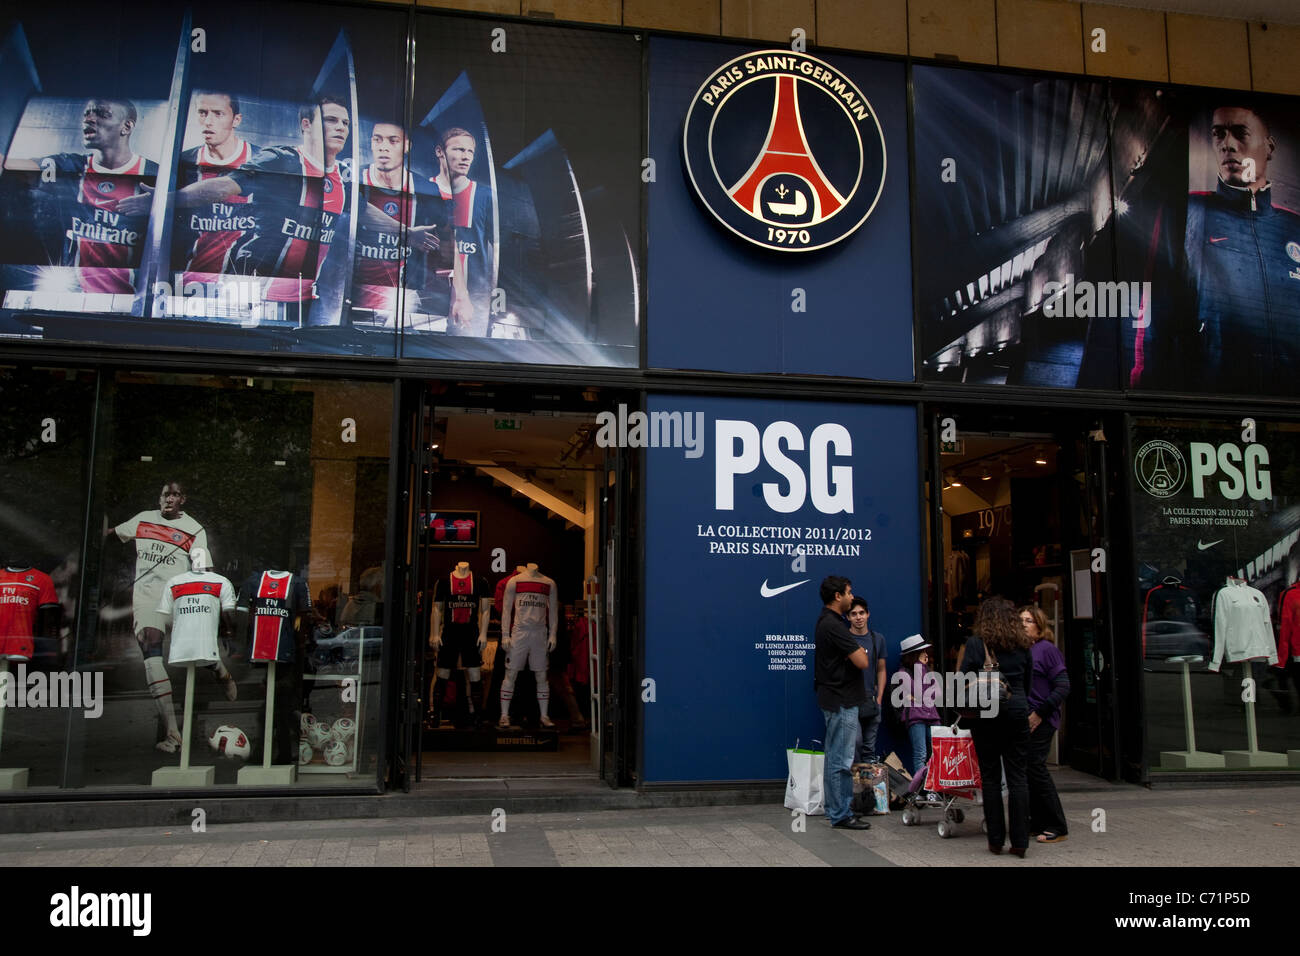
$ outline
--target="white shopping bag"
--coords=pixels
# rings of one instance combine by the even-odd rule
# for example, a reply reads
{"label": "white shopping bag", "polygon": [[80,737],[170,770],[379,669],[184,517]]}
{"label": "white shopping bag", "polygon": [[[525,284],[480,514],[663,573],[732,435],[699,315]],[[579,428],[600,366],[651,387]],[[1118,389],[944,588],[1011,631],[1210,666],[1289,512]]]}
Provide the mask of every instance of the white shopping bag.
{"label": "white shopping bag", "polygon": [[824,761],[824,752],[796,748],[787,750],[788,774],[784,805],[788,809],[799,810],[809,815],[819,815],[824,813],[823,789]]}

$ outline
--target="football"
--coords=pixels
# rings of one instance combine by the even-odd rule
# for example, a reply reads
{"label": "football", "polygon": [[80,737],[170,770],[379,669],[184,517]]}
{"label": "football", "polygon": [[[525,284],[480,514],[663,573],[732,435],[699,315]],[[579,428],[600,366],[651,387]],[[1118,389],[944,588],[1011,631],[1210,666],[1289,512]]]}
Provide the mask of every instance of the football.
{"label": "football", "polygon": [[306,738],[300,740],[299,756],[298,761],[300,765],[310,764],[314,756],[314,752],[312,746]]}
{"label": "football", "polygon": [[314,715],[308,712],[309,713],[302,713],[300,719],[300,730],[305,735],[309,727],[309,726],[315,723],[316,719]]}
{"label": "football", "polygon": [[331,766],[340,766],[347,762],[347,747],[343,742],[337,739],[331,739],[325,743],[322,751],[326,763]]}
{"label": "football", "polygon": [[355,722],[352,718],[344,717],[340,717],[334,723],[331,728],[330,734],[332,738],[346,743],[351,739],[355,732]]}
{"label": "football", "polygon": [[231,758],[246,759],[251,753],[251,743],[247,736],[238,728],[227,725],[222,725],[209,737],[209,744],[217,754]]}
{"label": "football", "polygon": [[307,738],[312,747],[320,749],[330,737],[331,728],[329,724],[321,721],[316,721],[308,726],[307,731]]}

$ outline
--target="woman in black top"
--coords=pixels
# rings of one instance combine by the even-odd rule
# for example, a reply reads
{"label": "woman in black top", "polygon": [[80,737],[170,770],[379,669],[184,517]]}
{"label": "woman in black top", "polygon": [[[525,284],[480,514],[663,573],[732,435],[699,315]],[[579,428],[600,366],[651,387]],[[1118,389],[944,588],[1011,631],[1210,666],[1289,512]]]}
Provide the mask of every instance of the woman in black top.
{"label": "woman in black top", "polygon": [[987,651],[991,651],[998,663],[997,669],[1010,690],[1010,699],[999,701],[997,717],[979,716],[970,723],[981,774],[985,817],[990,852],[1000,854],[1007,836],[1008,823],[1004,815],[1001,787],[1002,771],[1004,767],[1009,793],[1009,820],[1011,853],[1023,858],[1029,843],[1028,807],[1029,800],[1026,770],[1030,736],[1028,694],[1032,666],[1028,638],[1010,601],[993,597],[980,605],[973,636],[966,642],[960,667],[963,672],[978,672],[983,668]]}

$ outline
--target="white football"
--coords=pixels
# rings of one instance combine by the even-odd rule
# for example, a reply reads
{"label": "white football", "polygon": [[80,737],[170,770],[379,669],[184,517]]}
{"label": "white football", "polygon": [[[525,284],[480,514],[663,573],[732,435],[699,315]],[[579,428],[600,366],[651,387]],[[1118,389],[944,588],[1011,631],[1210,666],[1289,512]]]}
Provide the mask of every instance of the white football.
{"label": "white football", "polygon": [[307,732],[307,738],[313,748],[320,749],[326,741],[330,739],[330,725],[322,721],[317,721],[308,727]]}
{"label": "white football", "polygon": [[300,730],[305,735],[309,727],[317,721],[313,714],[306,712],[301,715],[300,722]]}
{"label": "white football", "polygon": [[325,743],[322,753],[327,764],[331,766],[341,766],[347,762],[347,747],[343,742],[337,739],[331,739]]}
{"label": "white football", "polygon": [[245,759],[250,755],[252,749],[250,740],[242,731],[235,727],[227,725],[222,725],[209,737],[209,743],[213,750],[220,755],[231,758]]}
{"label": "white football", "polygon": [[352,738],[355,732],[355,721],[351,718],[341,717],[334,722],[331,728],[330,735],[335,739],[346,743]]}
{"label": "white football", "polygon": [[307,739],[300,739],[300,745],[298,761],[300,765],[310,764],[314,756],[313,748]]}

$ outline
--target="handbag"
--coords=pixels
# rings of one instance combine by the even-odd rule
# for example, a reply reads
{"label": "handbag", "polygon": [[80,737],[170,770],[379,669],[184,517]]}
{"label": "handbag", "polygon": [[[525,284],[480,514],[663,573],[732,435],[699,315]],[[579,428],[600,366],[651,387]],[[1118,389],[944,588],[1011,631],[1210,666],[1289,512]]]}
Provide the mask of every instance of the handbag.
{"label": "handbag", "polygon": [[968,686],[976,701],[968,701],[966,706],[957,708],[957,712],[960,717],[969,719],[981,716],[981,708],[977,701],[997,699],[1001,702],[1009,701],[1011,694],[1010,686],[1001,676],[999,663],[996,656],[981,639],[980,644],[984,649],[984,661],[981,670],[974,672],[974,681]]}
{"label": "handbag", "polygon": [[1005,702],[1011,698],[1011,692],[1009,684],[1001,676],[1000,665],[995,654],[984,644],[985,658],[981,671],[977,672],[975,685],[977,694],[980,699],[990,701],[995,693],[999,701]]}
{"label": "handbag", "polygon": [[824,799],[823,782],[825,753],[801,748],[787,749],[788,774],[784,805],[788,809],[801,811],[808,815],[818,815],[824,813]]}

